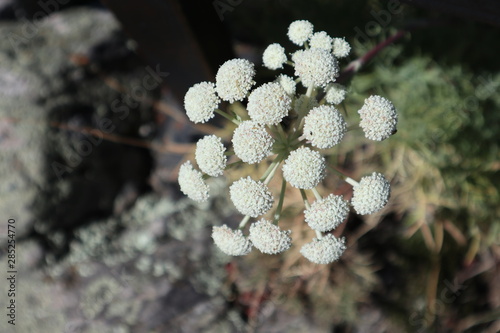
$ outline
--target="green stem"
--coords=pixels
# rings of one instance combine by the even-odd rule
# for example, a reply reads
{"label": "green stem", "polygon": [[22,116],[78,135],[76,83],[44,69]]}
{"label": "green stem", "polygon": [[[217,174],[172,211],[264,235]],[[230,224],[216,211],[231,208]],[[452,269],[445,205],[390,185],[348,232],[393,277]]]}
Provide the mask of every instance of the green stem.
{"label": "green stem", "polygon": [[279,202],[276,210],[274,216],[274,224],[276,224],[277,225],[279,220],[281,216],[282,209],[285,195],[286,185],[286,181],[283,177],[282,182],[282,184],[280,194]]}
{"label": "green stem", "polygon": [[219,109],[216,109],[215,112],[216,113],[220,115],[237,125],[241,124],[239,123],[241,122],[237,120],[230,115],[223,111]]}
{"label": "green stem", "polygon": [[314,89],[314,88],[315,87],[312,86],[308,87],[306,94],[307,97],[310,98]]}
{"label": "green stem", "polygon": [[300,191],[304,204],[307,210],[308,209],[310,208],[310,205],[308,201],[307,196],[304,190],[302,189],[300,189]]}
{"label": "green stem", "polygon": [[347,177],[346,176],[345,181],[348,183],[353,186],[355,186],[360,185],[358,184],[360,183],[355,180],[349,177]]}
{"label": "green stem", "polygon": [[359,129],[360,128],[358,124],[354,124],[349,126],[348,126],[346,130],[346,132]]}
{"label": "green stem", "polygon": [[319,193],[315,187],[311,189],[313,190],[312,191],[315,196],[316,200],[322,200],[322,196]]}
{"label": "green stem", "polygon": [[272,176],[276,170],[277,167],[282,160],[284,155],[282,154],[278,154],[274,161],[270,164],[268,168],[264,173],[260,179],[260,181],[265,183],[270,181],[269,177],[270,175],[272,179]]}
{"label": "green stem", "polygon": [[243,163],[244,162],[240,160],[229,164],[227,164],[225,170],[226,170],[233,167]]}
{"label": "green stem", "polygon": [[277,169],[278,168],[281,161],[281,160],[276,163],[271,171],[267,177],[263,182],[265,185],[269,184],[269,183],[273,177]]}
{"label": "green stem", "polygon": [[246,215],[241,221],[238,228],[241,229],[243,229],[249,220],[250,218],[250,216]]}
{"label": "green stem", "polygon": [[[358,182],[353,179],[349,177],[343,173],[339,171],[328,165],[327,164],[328,169],[332,171],[342,178],[344,180],[350,184],[354,186],[355,183],[357,186]],[[353,183],[354,181],[354,184]]]}
{"label": "green stem", "polygon": [[281,138],[284,142],[287,140],[287,136],[281,124],[281,123],[276,126],[278,130],[278,132]]}

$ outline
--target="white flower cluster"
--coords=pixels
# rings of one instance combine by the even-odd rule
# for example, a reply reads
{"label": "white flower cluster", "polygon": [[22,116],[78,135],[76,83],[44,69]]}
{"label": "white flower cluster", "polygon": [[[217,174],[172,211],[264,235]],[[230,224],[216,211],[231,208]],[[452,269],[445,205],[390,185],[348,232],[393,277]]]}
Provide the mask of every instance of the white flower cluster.
{"label": "white flower cluster", "polygon": [[382,174],[374,172],[369,176],[363,177],[358,184],[353,187],[353,196],[351,200],[351,203],[356,212],[361,215],[372,214],[382,209],[388,202],[390,194],[390,185],[386,178]]}
{"label": "white flower cluster", "polygon": [[308,147],[302,146],[290,153],[283,166],[283,177],[293,186],[300,189],[311,189],[317,186],[325,177],[325,169],[326,165],[324,157],[317,151],[313,150]]}
{"label": "white flower cluster", "polygon": [[396,110],[394,106],[390,101],[383,97],[374,95],[366,99],[364,104],[358,112],[361,118],[360,125],[364,132],[366,137],[371,140],[380,141],[387,139],[390,136],[395,133],[398,119]]}
{"label": "white flower cluster", "polygon": [[254,218],[264,214],[272,207],[274,200],[266,184],[252,180],[249,176],[246,178],[242,178],[231,185],[229,189],[231,200],[240,213]]}
{"label": "white flower cluster", "polygon": [[278,254],[288,249],[291,245],[290,230],[283,231],[276,225],[275,225],[270,221],[262,218],[261,220],[251,225],[249,231],[249,237],[255,247],[265,254]]}
{"label": "white flower cluster", "polygon": [[267,131],[265,127],[251,120],[247,120],[240,123],[234,132],[232,142],[235,155],[240,158],[243,162],[251,164],[259,163],[270,154],[274,141],[271,135]]}
{"label": "white flower cluster", "polygon": [[[275,81],[256,85],[254,64],[244,59],[232,59],[220,66],[214,82],[203,82],[193,85],[185,95],[184,104],[188,118],[195,123],[204,123],[218,114],[232,121],[236,126],[230,142],[226,139],[209,134],[197,142],[194,157],[200,172],[188,161],[180,166],[178,179],[181,191],[195,201],[203,202],[209,198],[209,187],[204,179],[220,176],[243,163],[252,164],[265,163],[268,169],[256,180],[248,176],[237,179],[229,187],[229,196],[234,206],[243,216],[238,229],[232,229],[226,225],[213,227],[212,238],[219,249],[228,255],[239,256],[248,254],[253,247],[266,254],[282,253],[291,247],[291,230],[283,230],[278,226],[283,206],[286,185],[290,185],[300,191],[305,205],[304,220],[317,236],[302,247],[300,253],[312,263],[327,264],[338,260],[346,248],[344,237],[337,238],[330,233],[347,219],[351,207],[359,215],[371,214],[381,210],[388,202],[390,194],[390,183],[381,173],[363,177],[358,182],[334,169],[345,181],[353,186],[353,194],[350,203],[340,195],[330,194],[324,197],[316,189],[326,176],[328,164],[321,150],[334,148],[345,139],[347,132],[355,127],[346,123],[346,106],[338,107],[346,98],[347,88],[335,81],[340,77],[339,59],[349,56],[351,47],[344,38],[333,38],[324,31],[315,32],[313,24],[304,20],[292,22],[288,29],[288,38],[296,45],[303,48],[288,54],[280,44],[274,43],[268,46],[263,53],[262,62],[267,69],[278,70],[291,65],[294,76],[277,73]],[[361,119],[359,126],[369,140],[383,141],[396,132],[397,113],[393,104],[382,96],[369,96],[358,112]],[[267,217],[275,203],[275,193],[269,189],[269,182],[281,172],[283,179],[279,199],[271,218]],[[219,109],[222,100],[231,103],[242,102],[228,113]],[[312,191],[316,200],[310,204],[306,191]],[[259,219],[250,223],[246,236],[244,230],[250,219]]]}

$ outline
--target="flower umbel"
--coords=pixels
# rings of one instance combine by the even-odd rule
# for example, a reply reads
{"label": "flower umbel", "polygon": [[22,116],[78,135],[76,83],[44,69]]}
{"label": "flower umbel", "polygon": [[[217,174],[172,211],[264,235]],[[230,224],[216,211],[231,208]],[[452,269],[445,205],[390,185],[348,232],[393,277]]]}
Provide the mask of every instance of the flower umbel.
{"label": "flower umbel", "polygon": [[216,177],[222,175],[224,170],[226,166],[227,158],[224,154],[226,149],[222,143],[222,139],[214,135],[208,135],[198,141],[196,146],[195,157],[197,163],[201,170],[205,173],[211,176]]}
{"label": "flower umbel", "polygon": [[367,138],[376,141],[383,141],[396,132],[397,121],[398,119],[396,110],[393,104],[385,98],[380,96],[371,96],[366,99],[364,105],[358,112],[361,117],[360,126],[363,130]]}
{"label": "flower umbel", "polygon": [[254,218],[264,214],[272,207],[274,200],[266,184],[259,181],[255,181],[248,177],[246,178],[242,178],[231,185],[229,189],[231,200],[240,213]]}
{"label": "flower umbel", "polygon": [[253,223],[250,227],[249,231],[250,235],[249,237],[252,242],[254,246],[262,252],[268,254],[277,254],[282,252],[288,249],[291,245],[291,239],[289,236],[291,232],[290,230],[284,231],[280,230],[279,226],[273,224],[270,220],[262,219],[257,222]]}
{"label": "flower umbel", "polygon": [[314,238],[312,242],[306,244],[300,249],[301,254],[305,257],[310,261],[314,263],[321,264],[328,264],[338,260],[345,250],[346,249],[345,242],[345,238],[338,239],[331,234],[327,234],[326,236],[320,239]]}
{"label": "flower umbel", "polygon": [[[200,202],[207,201],[209,196],[208,178],[236,172],[231,178],[236,179],[229,187],[229,196],[237,211],[244,217],[235,231],[226,225],[213,227],[212,237],[217,247],[228,255],[239,256],[248,254],[253,247],[266,254],[280,254],[292,246],[291,231],[279,227],[288,185],[299,190],[305,207],[304,220],[317,236],[301,247],[300,253],[311,262],[317,264],[328,264],[338,260],[346,249],[344,237],[336,237],[330,233],[347,219],[351,207],[360,215],[371,214],[380,211],[388,202],[390,195],[390,182],[381,174],[375,172],[356,181],[330,165],[326,156],[336,152],[335,147],[350,137],[346,132],[361,128],[368,140],[383,141],[396,132],[397,118],[396,107],[382,96],[369,96],[358,112],[361,119],[359,126],[351,123],[353,119],[345,103],[349,89],[335,81],[340,76],[339,58],[348,57],[351,47],[344,38],[332,37],[325,31],[315,32],[312,24],[304,19],[290,23],[287,32],[289,39],[302,49],[288,53],[280,44],[272,43],[265,50],[262,57],[264,68],[277,71],[289,65],[294,76],[277,73],[274,80],[254,88],[255,65],[244,59],[233,59],[225,62],[218,70],[215,83],[203,82],[194,85],[185,93],[184,104],[188,118],[195,123],[204,123],[218,114],[236,125],[232,135],[207,135],[197,142],[194,156],[200,172],[188,161],[180,166],[178,179],[181,191],[193,200]],[[328,174],[328,169],[352,186],[352,198],[350,202],[337,194],[321,195],[318,188]],[[263,172],[258,177],[241,176],[241,166],[246,163]],[[282,180],[276,207],[274,198],[275,190],[270,189],[274,177],[282,175]],[[232,103],[225,112],[219,108],[220,101]],[[315,201],[310,204],[307,193],[314,195]],[[348,163],[338,169],[348,169]]]}
{"label": "flower umbel", "polygon": [[243,162],[251,164],[259,163],[270,154],[274,141],[271,135],[269,134],[264,126],[250,120],[248,121],[244,121],[235,129],[232,140],[234,151],[235,153]]}
{"label": "flower umbel", "polygon": [[226,61],[219,69],[216,76],[216,89],[217,93],[222,100],[230,102],[240,101],[244,99],[255,82],[253,78],[255,74],[254,65],[250,61],[243,59],[231,59],[233,60]]}
{"label": "flower umbel", "polygon": [[195,123],[204,123],[214,117],[214,112],[217,108],[220,102],[220,98],[216,95],[215,86],[213,83],[207,82],[201,82],[190,88],[186,94],[184,100],[184,105],[188,118]]}
{"label": "flower umbel", "polygon": [[209,196],[209,190],[208,186],[204,181],[202,175],[200,171],[194,169],[190,161],[187,161],[180,167],[178,179],[181,191],[190,198],[195,201],[202,202],[207,201]]}
{"label": "flower umbel", "polygon": [[252,245],[251,241],[246,237],[243,234],[241,230],[234,230],[230,229],[226,224],[220,227],[214,225],[212,232],[212,237],[214,242],[221,251],[228,255],[235,256],[240,256],[248,254],[251,251]]}
{"label": "flower umbel", "polygon": [[382,209],[388,202],[390,195],[390,185],[386,178],[382,174],[374,172],[369,176],[363,177],[360,182],[353,187],[353,196],[351,200],[351,203],[356,212],[361,215],[372,214]]}
{"label": "flower umbel", "polygon": [[324,157],[319,152],[303,146],[291,152],[289,156],[285,161],[283,168],[283,177],[293,186],[300,189],[311,189],[317,186],[321,180],[325,177],[325,166],[326,166]]}

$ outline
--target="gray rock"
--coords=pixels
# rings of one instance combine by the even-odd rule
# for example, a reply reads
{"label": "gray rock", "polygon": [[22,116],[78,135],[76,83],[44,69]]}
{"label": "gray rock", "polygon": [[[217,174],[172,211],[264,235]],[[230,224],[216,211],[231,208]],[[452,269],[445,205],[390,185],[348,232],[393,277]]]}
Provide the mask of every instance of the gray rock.
{"label": "gray rock", "polygon": [[[0,23],[0,29],[3,37],[0,41],[0,149],[2,156],[0,163],[0,211],[17,220],[19,238],[34,230],[45,238],[49,245],[63,249],[68,241],[67,236],[71,229],[85,222],[90,217],[113,213],[116,197],[123,191],[133,189],[132,201],[144,186],[151,164],[148,151],[107,140],[104,135],[140,137],[139,128],[152,122],[151,96],[157,93],[161,77],[153,76],[154,69],[141,64],[127,47],[126,40],[120,35],[118,23],[110,13],[103,10],[82,8],[58,13],[34,22],[25,21]],[[103,70],[105,64],[116,63],[111,72]],[[122,86],[113,86],[114,79]],[[117,53],[121,49],[125,54]]]}

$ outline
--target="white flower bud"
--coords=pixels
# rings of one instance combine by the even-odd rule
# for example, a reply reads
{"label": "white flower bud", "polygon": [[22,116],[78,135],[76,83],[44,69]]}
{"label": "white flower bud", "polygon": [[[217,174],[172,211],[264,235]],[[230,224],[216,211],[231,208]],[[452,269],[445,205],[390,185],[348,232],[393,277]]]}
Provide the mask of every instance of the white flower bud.
{"label": "white flower bud", "polygon": [[242,178],[232,184],[229,189],[231,200],[239,212],[244,215],[247,215],[254,218],[264,214],[271,208],[274,202],[273,196],[266,185],[258,180],[258,182],[253,180],[249,177],[245,178]]}
{"label": "white flower bud", "polygon": [[261,220],[252,224],[249,230],[250,234],[249,237],[255,247],[265,254],[277,254],[287,250],[291,245],[290,230],[283,231],[276,225],[265,219],[261,219]]}
{"label": "white flower bud", "polygon": [[184,106],[187,115],[190,120],[195,123],[204,123],[214,117],[214,112],[218,107],[220,100],[216,93],[214,84],[209,82],[201,82],[191,87],[187,92],[184,98]]}
{"label": "white flower bud", "polygon": [[191,199],[198,202],[204,202],[208,200],[209,194],[209,187],[204,181],[202,177],[202,173],[199,171],[194,169],[190,161],[187,161],[183,164],[182,164],[179,170],[178,179],[181,191]]}
{"label": "white flower bud", "polygon": [[290,153],[282,168],[283,172],[283,177],[293,186],[300,189],[310,189],[318,185],[319,182],[326,176],[325,169],[325,160],[319,152],[310,149],[310,148],[302,146]]}
{"label": "white flower bud", "polygon": [[314,27],[309,21],[303,20],[298,20],[291,23],[288,29],[288,36],[291,41],[296,45],[301,46],[312,36]]}
{"label": "white flower bud", "polygon": [[287,57],[285,53],[285,49],[281,45],[277,43],[273,43],[268,46],[265,50],[263,54],[263,62],[264,66],[270,69],[274,70],[278,69],[283,68],[283,64],[287,61]]}
{"label": "white flower bud", "polygon": [[310,261],[317,264],[328,264],[338,260],[345,250],[346,249],[345,242],[345,238],[343,237],[339,239],[335,238],[332,234],[328,234],[320,239],[314,238],[312,242],[306,244],[302,247],[300,251],[302,255]]}
{"label": "white flower bud", "polygon": [[387,139],[390,136],[395,133],[397,125],[398,117],[397,112],[394,106],[390,101],[383,97],[375,95],[373,95],[366,99],[363,106],[358,112],[361,118],[360,125],[364,132],[366,137],[371,140],[380,141]]}
{"label": "white flower bud", "polygon": [[358,185],[353,186],[353,196],[351,200],[351,204],[357,213],[361,215],[372,214],[382,209],[388,202],[390,195],[390,184],[382,174],[374,172],[371,174],[373,175],[362,177]]}
{"label": "white flower bud", "polygon": [[329,83],[334,82],[339,73],[339,67],[336,58],[328,51],[316,48],[315,49],[301,50],[295,52],[292,58],[295,64],[295,74],[301,78],[302,84],[306,87],[324,87]]}
{"label": "white flower bud", "polygon": [[334,38],[333,41],[333,55],[338,58],[343,58],[348,56],[350,52],[351,48],[348,42],[343,38]]}
{"label": "white flower bud", "polygon": [[311,48],[316,48],[323,49],[329,51],[333,50],[332,49],[332,45],[333,39],[326,32],[322,31],[313,34],[310,39],[310,43],[309,44]]}
{"label": "white flower bud", "polygon": [[291,108],[292,100],[278,82],[271,82],[271,83],[267,83],[253,90],[248,99],[247,108],[250,118],[258,123],[266,125],[275,125],[281,122],[281,121],[288,113]]}
{"label": "white flower bud", "polygon": [[345,98],[346,96],[347,90],[343,85],[335,83],[333,83],[328,86],[327,91],[325,97],[326,102],[332,104],[336,105],[341,103]]}
{"label": "white flower bud", "polygon": [[228,255],[235,256],[240,256],[248,254],[251,251],[252,247],[251,241],[246,237],[243,234],[241,230],[233,230],[226,225],[221,226],[214,226],[212,230],[212,237],[217,247],[223,252]]}
{"label": "white flower bud", "polygon": [[331,194],[325,198],[316,201],[304,212],[305,216],[305,220],[311,228],[317,231],[324,232],[333,230],[347,218],[349,211],[349,206],[348,201],[344,200],[342,196]]}
{"label": "white flower bud", "polygon": [[253,121],[243,121],[235,130],[232,138],[233,148],[235,153],[243,162],[251,164],[259,163],[270,154],[274,141],[271,135],[267,131],[265,127]]}
{"label": "white flower bud", "polygon": [[322,105],[311,110],[305,118],[303,132],[306,139],[310,141],[313,146],[322,149],[330,148],[338,144],[343,138],[347,128],[346,123],[339,111],[332,106]]}
{"label": "white flower bud", "polygon": [[216,75],[216,91],[222,100],[232,103],[235,101],[242,101],[246,96],[251,88],[255,83],[253,79],[255,72],[253,63],[245,59],[231,59],[233,60],[226,61],[219,69]]}
{"label": "white flower bud", "polygon": [[279,82],[282,87],[288,95],[295,95],[296,89],[296,83],[292,77],[282,74],[280,74],[277,78],[275,82]]}
{"label": "white flower bud", "polygon": [[222,175],[224,170],[226,166],[227,158],[224,154],[226,149],[222,143],[222,139],[214,135],[208,135],[198,141],[196,145],[195,158],[198,165],[201,170],[205,173],[211,176],[216,177]]}

